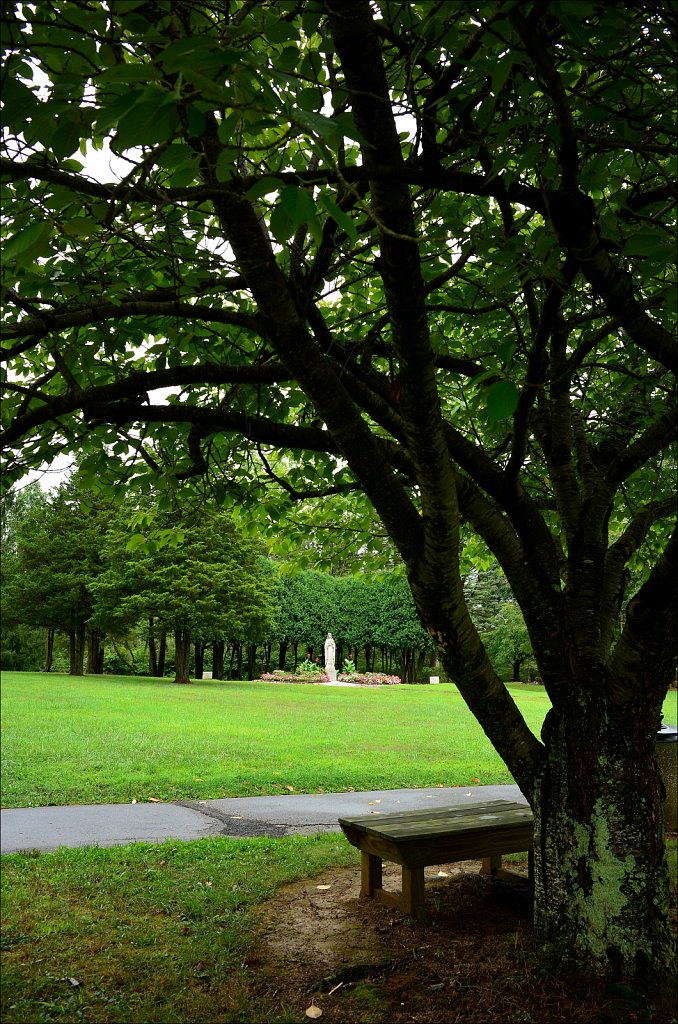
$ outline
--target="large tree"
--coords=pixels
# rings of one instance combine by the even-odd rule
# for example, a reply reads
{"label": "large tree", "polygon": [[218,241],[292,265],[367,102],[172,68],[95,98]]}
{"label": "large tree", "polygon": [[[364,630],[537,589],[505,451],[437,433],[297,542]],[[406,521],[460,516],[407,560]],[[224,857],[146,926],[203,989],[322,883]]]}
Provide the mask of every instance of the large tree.
{"label": "large tree", "polygon": [[265,636],[273,617],[268,576],[259,545],[245,538],[235,529],[229,513],[205,509],[199,519],[179,522],[174,515],[162,514],[152,507],[137,514],[137,524],[144,532],[133,534],[130,541],[129,514],[123,515],[117,529],[110,529],[103,545],[103,556],[106,566],[93,585],[95,619],[104,628],[128,626],[150,620],[174,635],[175,683],[188,684],[191,642],[199,642],[199,650],[212,641]]}
{"label": "large tree", "polygon": [[[93,584],[102,569],[101,542],[112,511],[106,503],[92,502],[74,478],[48,494],[41,491],[36,483],[15,500],[18,514],[11,550],[3,550],[2,599],[3,623],[45,627],[48,631],[46,670],[51,667],[52,643],[55,631],[67,635],[69,644],[69,671],[73,676],[84,673],[86,646],[89,642],[88,672],[102,671],[101,633],[91,625],[93,607]],[[95,648],[98,656],[91,657]]]}
{"label": "large tree", "polygon": [[[129,481],[147,470],[167,482],[209,475],[217,497],[244,501],[249,482],[260,513],[278,514],[286,500],[365,494],[404,564],[417,609],[448,671],[535,811],[535,922],[538,935],[588,970],[661,979],[672,961],[660,783],[654,751],[660,708],[673,668],[678,612],[678,535],[675,530],[675,274],[675,20],[669,5],[652,0],[636,2],[308,0],[44,0],[5,6],[4,141],[6,399],[3,406],[9,478],[67,448],[84,450],[92,473],[118,471]],[[521,609],[552,706],[540,739],[532,734],[492,665],[464,600],[459,546],[464,524],[494,552]],[[637,591],[627,594],[628,566],[647,554],[650,567]],[[96,174],[80,158],[91,143],[112,165]]]}

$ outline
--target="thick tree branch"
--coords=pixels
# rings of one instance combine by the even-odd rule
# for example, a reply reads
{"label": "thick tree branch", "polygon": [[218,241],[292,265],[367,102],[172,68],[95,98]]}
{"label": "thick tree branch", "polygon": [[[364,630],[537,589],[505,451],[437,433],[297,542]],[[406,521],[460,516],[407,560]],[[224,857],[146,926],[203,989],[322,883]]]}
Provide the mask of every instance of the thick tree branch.
{"label": "thick tree branch", "polygon": [[657,707],[664,695],[674,669],[678,643],[678,526],[677,524],[662,554],[652,570],[647,580],[627,606],[625,623],[622,634],[608,663],[608,683],[613,699],[612,707],[622,720],[639,701],[648,701]]}
{"label": "thick tree branch", "polygon": [[[49,395],[39,391],[32,395],[45,403],[43,407],[17,414],[10,423],[0,434],[0,443],[11,446],[36,429],[69,414],[84,408],[95,410],[99,407],[125,401],[135,396],[139,399],[154,390],[198,384],[252,383],[257,384],[280,384],[290,380],[289,372],[278,362],[271,361],[247,366],[205,363],[193,366],[154,371],[133,371],[121,379],[108,384],[71,390],[59,395]],[[3,386],[7,392],[27,393],[27,388],[7,380]],[[138,400],[134,408],[139,408]]]}
{"label": "thick tree branch", "polygon": [[674,403],[665,413],[659,417],[633,442],[619,445],[617,449],[618,453],[607,469],[606,478],[610,486],[616,489],[619,485],[639,469],[651,458],[670,446],[675,444],[675,440],[678,435],[678,406]]}
{"label": "thick tree branch", "polygon": [[380,233],[380,254],[378,269],[383,281],[394,346],[399,362],[400,403],[406,428],[408,450],[418,470],[425,534],[433,545],[450,541],[454,551],[458,524],[453,471],[445,458],[446,444],[441,422],[433,356],[425,307],[425,286],[422,276],[418,245],[412,240],[417,233],[409,190],[404,184],[382,182],[371,178],[370,172],[376,156],[395,167],[402,165],[402,151],[383,64],[379,39],[369,2],[365,0],[326,0],[325,6],[350,97],[356,125],[367,141],[363,149],[363,162],[370,178],[370,195]]}
{"label": "thick tree branch", "polygon": [[[261,333],[263,324],[256,316],[235,311],[176,301],[131,301],[118,304],[108,303],[93,304],[63,312],[45,312],[38,317],[27,318],[12,326],[3,325],[1,333],[5,338],[26,337],[40,338],[51,332],[60,332],[73,327],[80,327],[95,323],[138,317],[173,317],[188,321],[199,321],[230,325]],[[11,349],[3,353],[3,358],[9,358],[16,353]]]}
{"label": "thick tree branch", "polygon": [[652,525],[660,519],[675,515],[678,499],[675,495],[668,499],[652,502],[636,513],[621,535],[609,548],[606,556],[605,563],[602,609],[602,625],[601,630],[604,647],[608,650],[612,641],[614,629],[622,604],[629,578],[627,567],[629,560],[639,549],[645,540]]}
{"label": "thick tree branch", "polygon": [[595,207],[591,199],[579,191],[569,192],[552,192],[548,198],[548,212],[561,241],[569,253],[578,263],[586,279],[604,302],[608,311],[620,324],[634,343],[658,362],[674,373],[678,373],[678,346],[669,331],[649,317],[636,297],[631,276],[616,267],[602,243],[595,222]]}

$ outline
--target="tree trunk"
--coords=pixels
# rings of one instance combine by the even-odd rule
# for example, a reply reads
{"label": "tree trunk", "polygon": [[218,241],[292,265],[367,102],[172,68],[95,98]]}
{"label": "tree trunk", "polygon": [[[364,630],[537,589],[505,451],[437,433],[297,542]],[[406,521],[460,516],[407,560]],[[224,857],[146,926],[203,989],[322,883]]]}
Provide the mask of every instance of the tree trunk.
{"label": "tree trunk", "polygon": [[213,679],[223,680],[224,676],[224,662],[225,640],[213,641],[212,656],[212,663],[213,667],[212,671]]}
{"label": "tree trunk", "polygon": [[414,666],[413,661],[413,653],[411,649],[407,648],[400,648],[401,662],[401,682],[409,684],[413,682],[413,670]]}
{"label": "tree trunk", "polygon": [[[231,660],[231,678],[242,679],[243,651],[242,643],[237,642],[233,644],[233,652]],[[233,669],[233,662],[235,659],[235,669]]]}
{"label": "tree trunk", "polygon": [[46,644],[44,672],[49,673],[51,670],[53,660],[53,656],[55,633],[54,627],[47,627]]}
{"label": "tree trunk", "polygon": [[160,636],[157,666],[157,676],[163,678],[165,673],[165,668],[167,648],[167,630],[163,627]]}
{"label": "tree trunk", "polygon": [[424,667],[426,660],[427,656],[427,652],[421,651],[416,654],[415,677],[418,681],[421,681]]}
{"label": "tree trunk", "polygon": [[281,641],[279,645],[278,670],[285,670],[286,658],[287,652],[289,645],[288,641]]}
{"label": "tree trunk", "polygon": [[246,648],[247,662],[247,679],[252,680],[257,676],[256,667],[256,658],[257,644],[253,643],[249,643]]}
{"label": "tree trunk", "polygon": [[85,644],[85,638],[86,630],[84,622],[78,622],[69,632],[69,674],[75,676],[82,676],[84,672]]}
{"label": "tree trunk", "polygon": [[668,964],[673,962],[673,940],[668,920],[671,893],[664,853],[662,790],[655,752],[658,713],[650,717],[638,711],[620,723],[611,722],[601,702],[583,701],[573,704],[563,713],[549,712],[543,731],[547,755],[534,791],[535,839],[535,930],[558,958],[608,977],[644,979],[652,988],[661,987]]}
{"label": "tree trunk", "polygon": [[100,631],[96,629],[88,631],[87,637],[87,674],[103,674],[103,668],[104,650]]}
{"label": "tree trunk", "polygon": [[183,628],[175,629],[175,683],[180,684],[186,684],[190,683],[189,670],[190,661],[191,639],[190,630]]}
{"label": "tree trunk", "polygon": [[154,619],[149,617],[148,636],[148,657],[149,655],[148,672],[151,677],[156,677],[159,675],[158,670],[158,662],[154,626]]}
{"label": "tree trunk", "polygon": [[523,658],[519,658],[514,660],[513,664],[512,675],[512,681],[520,681],[520,669],[522,662]]}
{"label": "tree trunk", "polygon": [[205,643],[199,640],[195,640],[194,643],[195,669],[195,679],[202,679],[204,674],[204,669]]}

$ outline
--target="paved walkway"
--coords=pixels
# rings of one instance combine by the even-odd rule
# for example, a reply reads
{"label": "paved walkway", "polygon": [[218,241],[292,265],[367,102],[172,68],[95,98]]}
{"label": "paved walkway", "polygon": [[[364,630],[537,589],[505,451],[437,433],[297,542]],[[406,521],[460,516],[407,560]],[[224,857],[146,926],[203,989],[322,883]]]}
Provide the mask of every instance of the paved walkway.
{"label": "paved walkway", "polygon": [[8,809],[0,810],[0,854],[30,850],[49,851],[59,847],[112,846],[136,842],[159,842],[169,838],[189,840],[218,835],[236,838],[250,836],[273,836],[339,831],[338,817],[458,805],[491,799],[525,800],[517,786],[504,786],[404,789],[383,791],[252,797],[179,802],[72,806]]}

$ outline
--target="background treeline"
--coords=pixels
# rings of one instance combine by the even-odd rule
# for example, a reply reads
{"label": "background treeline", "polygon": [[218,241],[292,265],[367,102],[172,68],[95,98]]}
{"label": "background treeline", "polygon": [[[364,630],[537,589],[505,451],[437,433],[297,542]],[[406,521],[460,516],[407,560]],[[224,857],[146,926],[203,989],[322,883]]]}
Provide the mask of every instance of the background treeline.
{"label": "background treeline", "polygon": [[[57,489],[44,493],[36,483],[8,493],[2,504],[2,640],[0,666],[5,669],[127,674],[172,675],[180,683],[210,672],[215,679],[251,679],[276,669],[294,670],[306,659],[323,664],[323,642],[329,629],[336,639],[338,669],[349,658],[358,671],[398,674],[404,682],[427,681],[430,674],[439,674],[430,639],[420,625],[405,578],[399,571],[371,572],[367,561],[360,575],[334,575],[273,560],[260,543],[239,533],[228,513],[203,506],[195,515],[161,511],[149,501],[109,502],[81,487],[74,478]],[[504,579],[496,569],[469,572],[466,584],[480,632],[500,663],[506,678],[528,678],[534,669],[525,625]]]}

